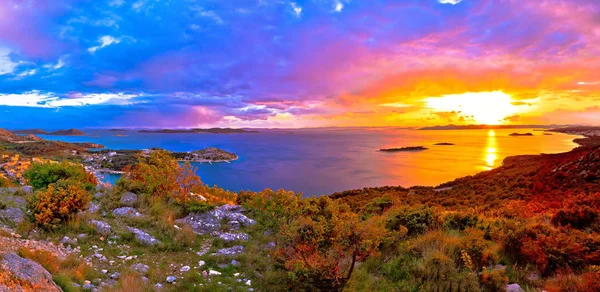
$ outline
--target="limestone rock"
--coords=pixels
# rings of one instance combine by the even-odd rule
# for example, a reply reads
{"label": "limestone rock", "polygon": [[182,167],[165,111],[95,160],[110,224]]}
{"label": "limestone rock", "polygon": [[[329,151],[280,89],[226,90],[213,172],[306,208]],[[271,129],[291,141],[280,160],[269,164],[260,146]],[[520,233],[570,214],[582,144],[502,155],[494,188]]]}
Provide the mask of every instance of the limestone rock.
{"label": "limestone rock", "polygon": [[142,230],[131,227],[127,227],[127,230],[135,235],[136,240],[141,243],[145,245],[153,246],[154,245],[160,244],[160,241],[150,235]]}
{"label": "limestone rock", "polygon": [[25,213],[19,208],[6,208],[8,209],[0,210],[0,221],[7,221],[17,225],[22,222],[25,217]]}
{"label": "limestone rock", "polygon": [[130,207],[122,207],[120,208],[114,209],[112,212],[113,215],[117,217],[131,217],[129,218],[136,217],[140,217],[143,215],[134,208]]}
{"label": "limestone rock", "polygon": [[[30,285],[36,291],[63,291],[53,282],[51,274],[38,263],[28,259],[23,258],[14,253],[8,253],[3,255],[0,261],[0,270],[11,274],[13,278],[20,282]],[[11,283],[0,283],[0,291],[25,291],[30,291],[29,287],[21,285],[23,283],[14,283],[21,286],[24,288],[21,290],[19,286],[15,287],[11,286],[7,287],[3,285]]]}
{"label": "limestone rock", "polygon": [[95,228],[97,232],[101,234],[106,235],[110,234],[111,232],[112,227],[107,223],[102,221],[96,220],[90,220],[90,224],[92,224]]}

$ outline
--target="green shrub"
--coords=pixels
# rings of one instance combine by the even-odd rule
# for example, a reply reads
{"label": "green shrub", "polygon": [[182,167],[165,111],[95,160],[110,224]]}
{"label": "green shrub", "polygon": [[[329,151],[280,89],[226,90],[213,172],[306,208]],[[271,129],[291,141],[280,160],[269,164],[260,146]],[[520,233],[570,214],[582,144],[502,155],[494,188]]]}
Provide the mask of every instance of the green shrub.
{"label": "green shrub", "polygon": [[84,188],[90,191],[94,188],[97,182],[93,174],[86,172],[83,166],[64,161],[60,163],[34,163],[24,174],[24,176],[35,190],[39,190],[47,188],[51,184],[55,183],[61,180],[68,180],[80,182]]}
{"label": "green shrub", "polygon": [[452,213],[444,218],[444,227],[449,229],[453,229],[463,231],[467,228],[475,227],[478,222],[478,215],[474,214],[466,214],[456,212],[458,213]]}
{"label": "green shrub", "polygon": [[434,223],[433,210],[424,206],[419,208],[406,208],[393,212],[391,216],[388,217],[386,224],[386,228],[390,230],[400,230],[401,226],[406,227],[408,231],[408,235],[411,236],[425,233]]}

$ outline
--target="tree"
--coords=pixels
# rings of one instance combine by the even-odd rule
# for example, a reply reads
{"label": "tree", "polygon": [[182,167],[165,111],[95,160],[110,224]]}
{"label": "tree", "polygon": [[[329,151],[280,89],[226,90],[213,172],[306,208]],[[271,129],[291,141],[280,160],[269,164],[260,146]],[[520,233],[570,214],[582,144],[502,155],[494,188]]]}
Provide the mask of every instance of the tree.
{"label": "tree", "polygon": [[360,222],[357,214],[351,212],[348,206],[326,197],[306,199],[306,204],[302,205],[297,217],[282,225],[278,237],[278,248],[274,254],[276,260],[287,271],[290,278],[297,285],[324,290],[338,290],[342,289],[353,273],[356,263],[364,260],[368,257],[377,254],[378,248],[386,234],[383,222],[373,219]]}

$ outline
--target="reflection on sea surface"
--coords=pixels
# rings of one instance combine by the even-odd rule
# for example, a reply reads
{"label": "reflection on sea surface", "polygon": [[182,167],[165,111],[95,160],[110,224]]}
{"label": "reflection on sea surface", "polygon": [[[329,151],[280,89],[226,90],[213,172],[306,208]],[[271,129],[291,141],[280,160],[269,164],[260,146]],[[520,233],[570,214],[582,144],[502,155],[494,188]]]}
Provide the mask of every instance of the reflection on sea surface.
{"label": "reflection on sea surface", "polygon": [[[85,130],[90,136],[79,137],[44,136],[44,138],[75,142],[86,141],[99,143],[113,149],[142,149],[156,147],[174,151],[189,151],[214,146],[237,154],[241,158],[231,163],[195,164],[203,182],[235,191],[241,190],[284,189],[302,192],[306,195],[318,195],[366,187],[393,185],[407,187],[417,185],[435,185],[499,166],[505,157],[514,155],[563,152],[576,147],[572,140],[577,137],[559,134],[547,135],[532,129],[519,129],[520,132],[532,132],[535,136],[519,137],[508,136],[513,130],[471,130],[425,131],[390,128],[372,128],[350,129],[331,128],[327,129],[262,130],[257,134],[151,134],[134,131],[122,132],[128,136],[115,137],[114,132],[98,130]],[[430,149],[416,152],[382,153],[376,149],[423,145]],[[450,146],[439,146],[433,145],[440,142],[454,143]]]}
{"label": "reflection on sea surface", "polygon": [[497,148],[495,131],[493,130],[489,130],[487,136],[487,140],[485,153],[484,158],[486,165],[484,168],[487,170],[494,168],[496,160],[497,160]]}

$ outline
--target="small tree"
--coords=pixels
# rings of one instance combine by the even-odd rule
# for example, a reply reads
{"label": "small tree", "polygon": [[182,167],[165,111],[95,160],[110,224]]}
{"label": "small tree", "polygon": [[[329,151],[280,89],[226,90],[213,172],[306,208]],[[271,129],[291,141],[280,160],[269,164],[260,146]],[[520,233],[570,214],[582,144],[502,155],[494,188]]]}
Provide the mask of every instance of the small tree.
{"label": "small tree", "polygon": [[33,196],[28,199],[28,207],[31,211],[35,223],[45,228],[50,229],[54,228],[63,223],[76,213],[85,209],[91,200],[91,194],[85,190],[80,182],[72,180],[61,180],[51,184],[44,190],[37,191]]}
{"label": "small tree", "polygon": [[289,223],[284,223],[281,227],[278,239],[278,248],[275,253],[275,259],[287,270],[291,280],[297,285],[316,288],[323,290],[337,290],[342,289],[353,273],[356,262],[364,261],[367,257],[377,254],[380,245],[386,233],[383,223],[374,219],[360,222],[358,216],[345,205],[326,197],[308,199],[307,205],[302,206],[298,216]]}

